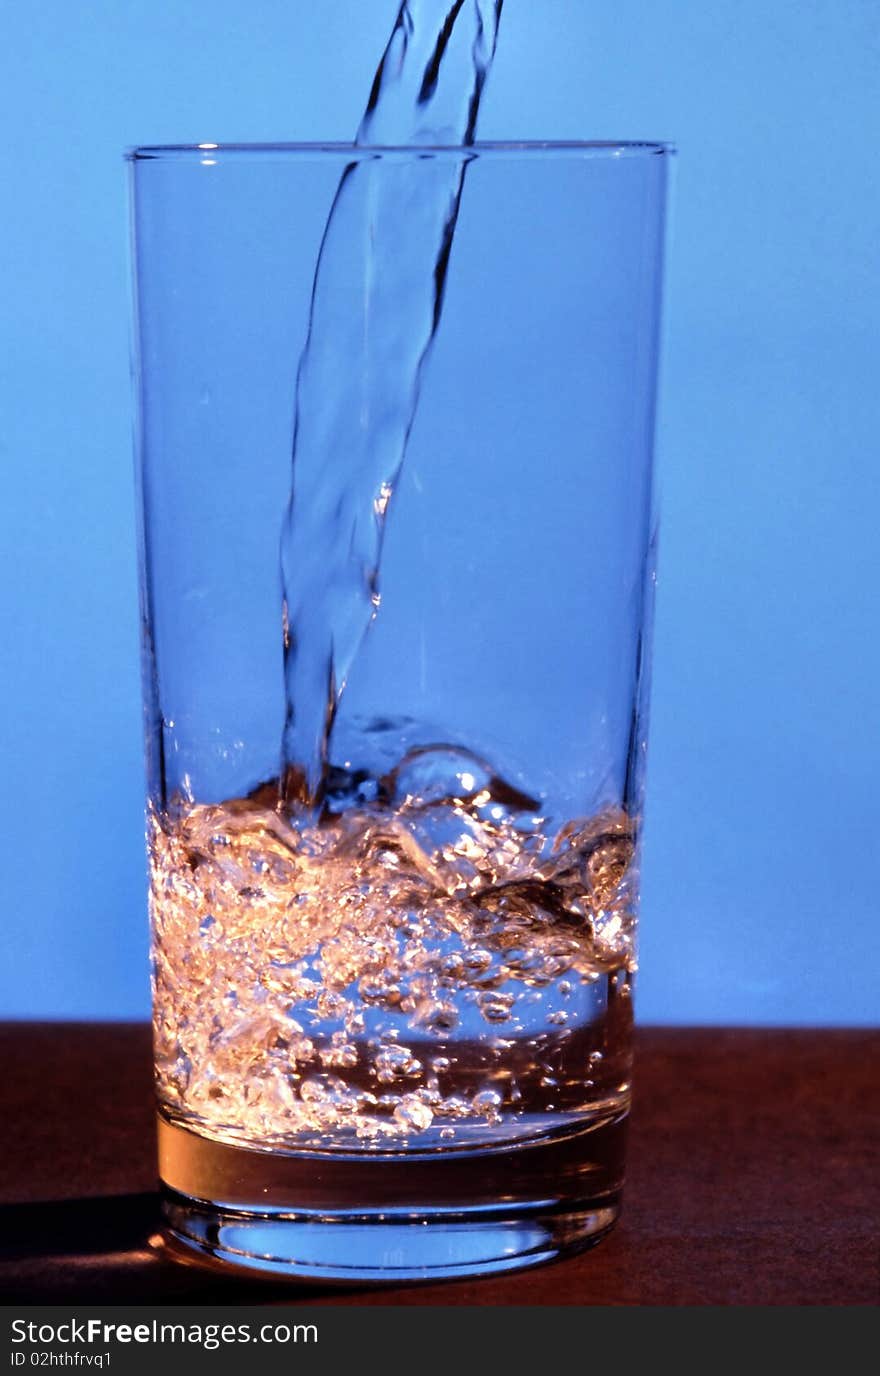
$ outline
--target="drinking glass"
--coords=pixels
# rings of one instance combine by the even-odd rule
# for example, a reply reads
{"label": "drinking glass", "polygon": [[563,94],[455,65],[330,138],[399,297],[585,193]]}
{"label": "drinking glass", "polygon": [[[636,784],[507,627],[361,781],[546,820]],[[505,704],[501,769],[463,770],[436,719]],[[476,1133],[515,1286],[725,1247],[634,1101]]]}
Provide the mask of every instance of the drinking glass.
{"label": "drinking glass", "polygon": [[[140,565],[158,1134],[165,1228],[176,1246],[204,1259],[272,1273],[363,1280],[459,1276],[527,1266],[597,1241],[620,1210],[632,1053],[632,1006],[655,551],[652,457],[668,147],[654,143],[516,144],[401,149],[325,145],[156,147],[132,151]],[[456,205],[440,258],[419,263],[419,215],[442,183]],[[434,335],[423,359],[413,345],[426,270],[433,273]],[[330,233],[331,207],[357,177],[359,217]],[[300,760],[296,732],[318,703],[318,753]],[[303,457],[307,427],[321,442]]]}

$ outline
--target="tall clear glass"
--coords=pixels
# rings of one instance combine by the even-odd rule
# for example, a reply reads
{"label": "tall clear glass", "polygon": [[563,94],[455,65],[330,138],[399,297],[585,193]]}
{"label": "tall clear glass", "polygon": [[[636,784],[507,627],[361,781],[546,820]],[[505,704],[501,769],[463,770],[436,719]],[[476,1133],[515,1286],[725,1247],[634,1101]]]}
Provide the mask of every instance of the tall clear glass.
{"label": "tall clear glass", "polygon": [[[142,623],[159,1153],[166,1227],[179,1246],[229,1265],[299,1275],[376,1280],[476,1274],[539,1262],[600,1239],[620,1210],[632,1053],[632,1004],[655,543],[652,456],[668,149],[664,145],[577,143],[404,149],[339,146],[149,147],[130,154],[135,250]],[[457,207],[438,263],[419,260],[420,214],[441,186]],[[422,351],[425,264],[432,270],[433,342]],[[356,183],[358,212],[340,227],[338,201]]]}

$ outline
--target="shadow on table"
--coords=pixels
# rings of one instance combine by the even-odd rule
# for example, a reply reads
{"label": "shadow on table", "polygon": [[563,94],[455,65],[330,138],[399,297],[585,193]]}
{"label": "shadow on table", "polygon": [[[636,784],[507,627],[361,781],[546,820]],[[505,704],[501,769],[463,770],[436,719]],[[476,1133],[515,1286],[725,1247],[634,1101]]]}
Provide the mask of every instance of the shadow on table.
{"label": "shadow on table", "polygon": [[318,1285],[243,1280],[172,1260],[165,1249],[160,1235],[159,1196],[155,1193],[135,1194],[0,1206],[0,1292],[5,1302],[41,1304],[78,1302],[187,1303],[226,1301],[262,1303],[307,1300],[319,1293]]}

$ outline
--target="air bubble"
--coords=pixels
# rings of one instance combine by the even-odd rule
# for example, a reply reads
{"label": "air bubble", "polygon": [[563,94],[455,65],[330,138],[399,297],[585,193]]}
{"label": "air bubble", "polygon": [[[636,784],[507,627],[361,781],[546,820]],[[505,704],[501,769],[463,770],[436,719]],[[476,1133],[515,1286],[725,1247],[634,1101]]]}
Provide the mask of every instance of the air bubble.
{"label": "air bubble", "polygon": [[393,1045],[385,1047],[378,1052],[374,1062],[377,1078],[380,1083],[390,1083],[399,1078],[418,1076],[422,1069],[421,1063],[406,1046]]}
{"label": "air bubble", "polygon": [[480,995],[477,1001],[480,1012],[487,1021],[497,1023],[506,1021],[510,1016],[515,996],[512,994],[493,991]]}
{"label": "air bubble", "polygon": [[403,1097],[395,1109],[393,1116],[395,1122],[401,1127],[407,1130],[423,1131],[430,1127],[434,1116],[430,1107],[414,1095],[408,1095]]}
{"label": "air bubble", "polygon": [[493,1090],[486,1089],[477,1093],[472,1100],[472,1107],[474,1112],[479,1115],[484,1115],[491,1121],[495,1120],[500,1117],[499,1111],[503,1101],[501,1094]]}

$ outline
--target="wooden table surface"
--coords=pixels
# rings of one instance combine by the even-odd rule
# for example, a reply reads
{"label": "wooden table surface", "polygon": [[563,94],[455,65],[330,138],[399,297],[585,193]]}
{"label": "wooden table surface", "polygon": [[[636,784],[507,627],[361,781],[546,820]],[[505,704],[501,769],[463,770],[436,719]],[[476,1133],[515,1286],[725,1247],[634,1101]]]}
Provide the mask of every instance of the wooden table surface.
{"label": "wooden table surface", "polygon": [[640,1029],[629,1173],[623,1217],[608,1239],[580,1256],[520,1274],[431,1285],[358,1290],[240,1280],[173,1263],[149,1242],[157,1224],[149,1031],[140,1024],[0,1024],[0,1297],[7,1303],[280,1303],[540,1305],[871,1304],[880,1299],[877,1074],[880,1033],[868,1030]]}

